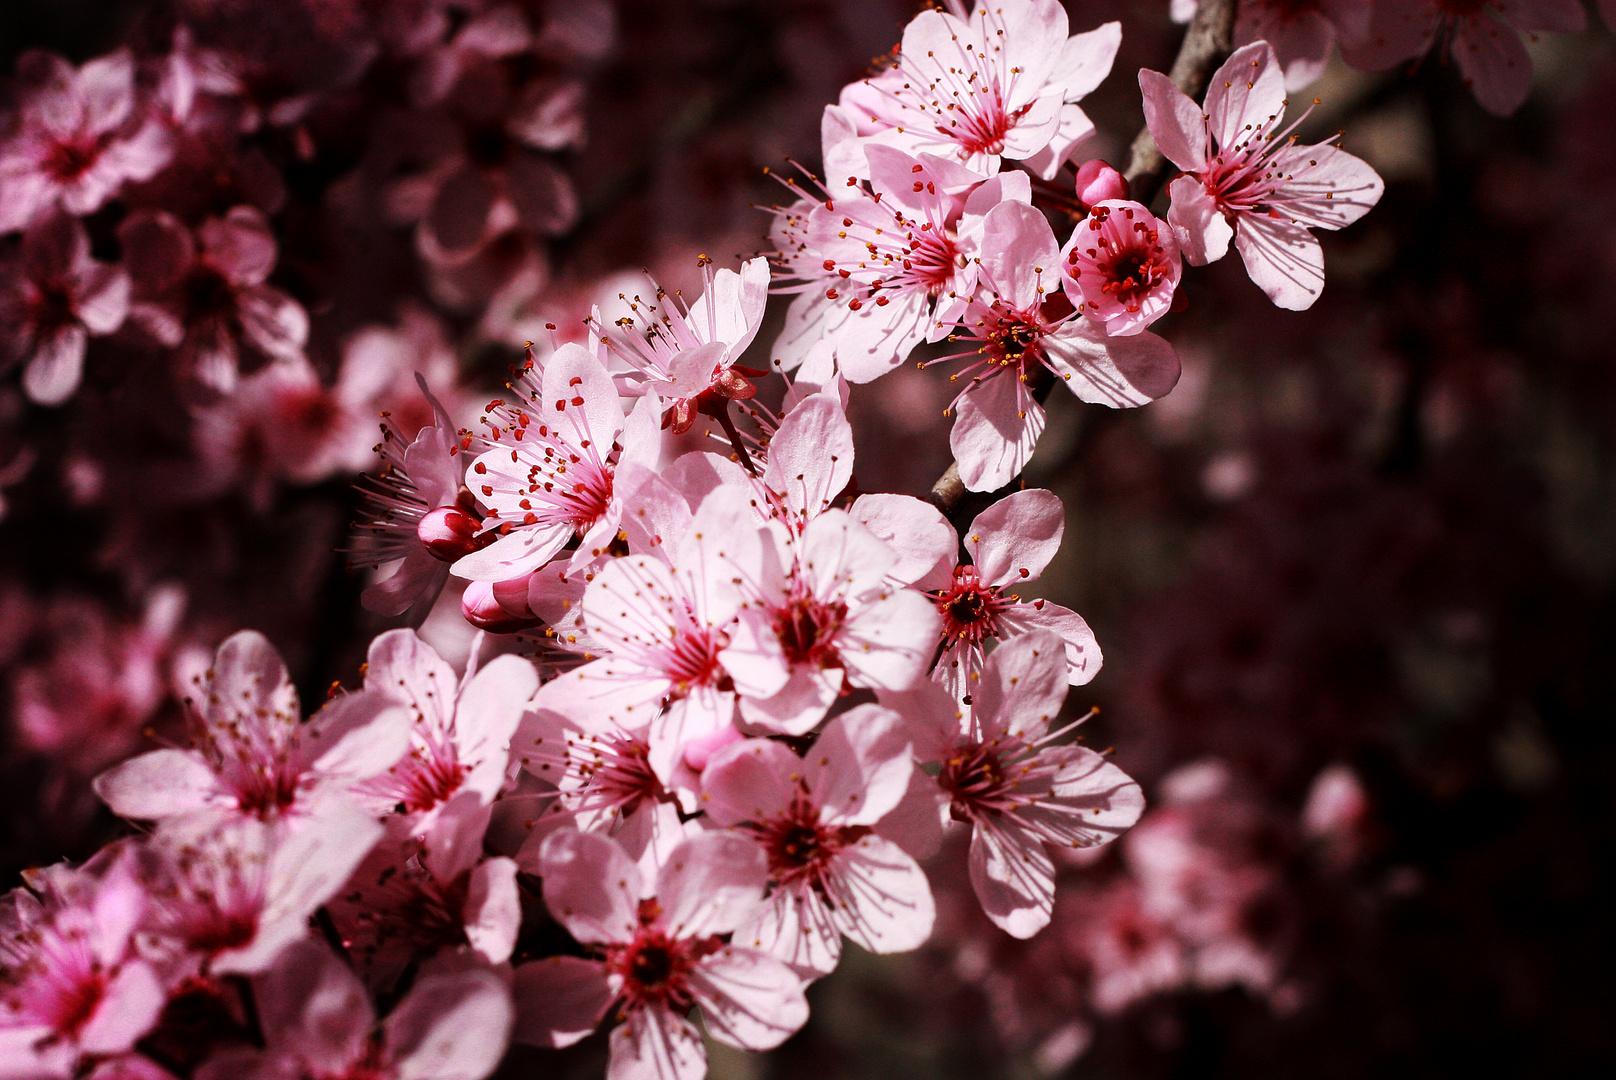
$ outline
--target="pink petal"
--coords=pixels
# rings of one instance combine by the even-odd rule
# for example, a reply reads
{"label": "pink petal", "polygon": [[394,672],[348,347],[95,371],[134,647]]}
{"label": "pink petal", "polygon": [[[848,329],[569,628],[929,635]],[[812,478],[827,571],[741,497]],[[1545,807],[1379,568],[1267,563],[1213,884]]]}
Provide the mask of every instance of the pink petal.
{"label": "pink petal", "polygon": [[1284,190],[1286,197],[1285,212],[1304,225],[1317,228],[1339,229],[1357,220],[1377,204],[1384,190],[1384,183],[1372,167],[1360,159],[1334,146],[1289,146],[1273,156],[1273,167],[1294,177]]}
{"label": "pink petal", "polygon": [[765,739],[749,739],[723,747],[712,755],[702,773],[701,807],[717,826],[730,826],[749,821],[756,822],[766,821],[783,813],[799,790],[797,780],[803,769],[803,760],[781,743]]}
{"label": "pink petal", "polygon": [[913,767],[907,728],[899,714],[874,704],[864,704],[830,721],[798,767],[825,821],[849,825],[867,825],[875,823],[896,807],[906,792]]}
{"label": "pink petal", "polygon": [[1214,197],[1207,191],[1204,184],[1195,176],[1182,176],[1173,180],[1168,187],[1172,200],[1167,219],[1174,230],[1183,256],[1192,265],[1204,265],[1222,258],[1226,254],[1233,231]]}
{"label": "pink petal", "polygon": [[128,313],[131,284],[128,274],[121,268],[92,262],[84,270],[81,277],[82,292],[78,299],[75,313],[93,336],[106,336],[121,327]]}
{"label": "pink petal", "polygon": [[1045,835],[1053,835],[1072,848],[1088,848],[1110,842],[1134,825],[1143,813],[1145,802],[1140,786],[1105,756],[1081,746],[1070,745],[1051,748],[1045,751],[1053,762],[1062,758],[1050,794],[1039,804],[1022,811],[1026,819],[1037,824]]}
{"label": "pink petal", "polygon": [[1013,937],[1023,939],[1032,937],[1047,925],[1052,914],[1054,891],[1054,867],[1040,839],[1008,817],[996,814],[978,824],[973,832],[969,855],[969,874],[975,892],[987,918]]}
{"label": "pink petal", "polygon": [[822,895],[815,889],[808,887],[797,889],[776,888],[755,916],[736,930],[734,940],[737,944],[764,952],[784,963],[805,980],[827,975],[835,969],[840,957],[842,933],[833,920]]}
{"label": "pink petal", "polygon": [[707,1064],[701,1036],[690,1022],[659,1005],[649,1005],[629,1013],[627,1020],[612,1031],[609,1042],[611,1053],[605,1080],[701,1080],[706,1075]]}
{"label": "pink petal", "polygon": [[1226,151],[1248,142],[1275,118],[1283,114],[1286,96],[1283,73],[1272,48],[1267,42],[1257,42],[1236,50],[1212,77],[1204,106],[1210,131],[1220,148]]}
{"label": "pink petal", "polygon": [[1002,586],[1014,582],[1036,580],[1058,552],[1064,532],[1064,506],[1057,496],[1044,489],[1026,489],[1012,494],[992,505],[973,520],[963,543],[982,580],[991,586]]}
{"label": "pink petal", "polygon": [[[929,858],[939,849],[943,835],[943,821],[947,814],[947,798],[934,779],[917,768],[911,774],[908,786],[902,799],[897,806],[876,824],[877,834],[891,841],[916,860]],[[941,756],[927,752],[921,759],[931,761]],[[950,703],[944,694],[941,702],[945,707]]]}
{"label": "pink petal", "polygon": [[1045,412],[1020,380],[1010,373],[996,375],[967,390],[959,400],[956,418],[950,434],[950,448],[959,465],[962,481],[971,491],[992,491],[1006,484],[1024,468],[1045,425]]}
{"label": "pink petal", "polygon": [[505,1052],[514,1018],[511,993],[497,975],[484,969],[429,975],[419,980],[406,998],[394,1010],[383,1025],[384,1055],[393,1061],[398,1080],[484,1080],[497,1067]]}
{"label": "pink petal", "polygon": [[288,364],[304,365],[302,350],[308,338],[309,326],[308,316],[300,304],[278,289],[265,285],[246,288],[237,296],[237,314],[245,339],[270,358]]}
{"label": "pink petal", "polygon": [[816,394],[806,399],[786,414],[769,445],[769,453],[763,476],[765,487],[782,497],[785,505],[796,515],[809,519],[829,508],[831,503],[846,487],[852,475],[854,455],[852,430],[839,400],[834,395]]}
{"label": "pink petal", "polygon": [[81,380],[87,337],[86,329],[78,323],[69,323],[41,338],[36,344],[34,353],[27,363],[22,382],[25,391],[30,400],[39,405],[54,406],[64,403],[77,389]]}
{"label": "pink petal", "polygon": [[1242,217],[1235,241],[1249,276],[1277,306],[1289,310],[1304,310],[1315,302],[1324,284],[1323,249],[1305,226],[1284,219],[1251,215]]}
{"label": "pink petal", "polygon": [[910,951],[923,945],[931,935],[936,912],[928,878],[916,862],[894,842],[876,835],[865,836],[838,857],[837,871],[847,893],[855,902],[838,905],[833,914],[842,933],[867,951],[880,954]]}
{"label": "pink petal", "polygon": [[[497,582],[514,579],[539,568],[552,559],[574,535],[575,531],[570,522],[558,521],[517,528],[487,546],[462,557],[453,564],[453,574],[474,581]],[[495,451],[493,456],[509,458],[508,452]]]}
{"label": "pink petal", "polygon": [[1055,633],[1063,640],[1067,665],[1067,678],[1070,685],[1082,685],[1092,680],[1102,667],[1102,654],[1092,631],[1081,616],[1067,608],[1045,601],[1019,603],[1001,617],[1001,624],[1019,631],[1043,630]]}
{"label": "pink petal", "polygon": [[570,230],[577,221],[580,208],[577,194],[569,175],[546,157],[537,154],[521,153],[507,167],[507,190],[523,226],[539,235],[558,236]]}
{"label": "pink petal", "polygon": [[784,684],[764,697],[743,696],[740,701],[741,714],[744,722],[778,733],[790,735],[806,735],[817,725],[835,703],[843,686],[844,673],[842,668],[823,668],[811,663],[788,666],[789,675]]}
{"label": "pink petal", "polygon": [[809,1012],[801,978],[781,961],[756,950],[727,946],[699,963],[690,976],[690,990],[701,1008],[708,1033],[714,1038],[742,1049],[765,1050],[779,1045],[805,1024]]}
{"label": "pink petal", "polygon": [[464,909],[464,930],[468,944],[488,963],[497,965],[506,962],[512,954],[519,930],[522,916],[520,896],[516,882],[518,866],[511,858],[491,858],[479,864],[471,873]]}
{"label": "pink petal", "polygon": [[77,1040],[80,1048],[88,1054],[106,1054],[127,1050],[154,1026],[167,1000],[167,995],[153,967],[142,960],[123,964],[104,989],[102,998],[94,1014],[79,1031]]}
{"label": "pink petal", "polygon": [[224,804],[230,797],[220,790],[218,778],[210,767],[196,752],[165,748],[139,755],[109,769],[96,777],[93,785],[97,793],[117,815],[134,820],[155,821]]}
{"label": "pink petal", "polygon": [[1138,77],[1147,125],[1158,147],[1171,162],[1186,172],[1202,172],[1207,166],[1207,127],[1201,108],[1177,88],[1166,75],[1147,69],[1141,69]]}
{"label": "pink petal", "polygon": [[631,941],[638,925],[638,906],[642,893],[641,875],[617,843],[598,835],[562,829],[546,839],[540,853],[546,907],[578,941],[589,945]]}
{"label": "pink petal", "polygon": [[1045,355],[1067,386],[1081,400],[1114,408],[1133,408],[1165,396],[1176,384],[1182,371],[1176,353],[1166,340],[1148,331],[1125,337],[1110,337],[1086,320],[1071,320],[1057,333],[1044,338]]}
{"label": "pink petal", "polygon": [[521,656],[506,655],[497,657],[471,677],[460,691],[455,707],[455,728],[459,754],[463,763],[491,759],[499,763],[494,772],[502,774],[511,736],[539,686],[538,675],[531,662]]}
{"label": "pink petal", "polygon": [[1450,49],[1460,72],[1483,108],[1496,115],[1507,116],[1518,110],[1530,94],[1533,72],[1531,59],[1520,39],[1514,31],[1483,12],[1456,20]]}
{"label": "pink petal", "polygon": [[265,1043],[271,1050],[292,1051],[316,1074],[340,1075],[361,1056],[376,1015],[364,986],[352,971],[328,947],[311,937],[289,945],[274,965],[254,978],[253,987]]}
{"label": "pink petal", "polygon": [[1512,25],[1522,30],[1536,30],[1569,33],[1581,32],[1586,26],[1585,12],[1579,0],[1494,0],[1492,5]]}
{"label": "pink petal", "polygon": [[903,689],[922,678],[932,660],[941,626],[941,616],[932,601],[915,591],[906,589],[884,595],[855,609],[845,621],[835,640],[849,683],[862,688]]}
{"label": "pink petal", "polygon": [[134,83],[135,70],[133,57],[127,49],[120,50],[87,62],[78,70],[77,87],[88,132],[97,134],[114,130],[128,118],[135,104]]}
{"label": "pink petal", "polygon": [[657,706],[672,685],[665,674],[641,668],[630,662],[613,658],[603,658],[574,669],[543,685],[533,699],[536,706],[550,709],[571,719],[587,731],[608,731],[614,726],[633,730],[643,728],[655,718]]}
{"label": "pink petal", "polygon": [[1045,293],[1059,289],[1059,248],[1046,218],[1028,203],[1005,201],[996,206],[984,217],[981,264],[984,283],[1015,308],[1025,311],[1043,300]]}
{"label": "pink petal", "polygon": [[898,562],[887,572],[890,579],[923,591],[938,589],[947,586],[954,564],[958,538],[940,511],[925,501],[905,495],[874,493],[860,496],[850,509],[851,516],[898,555]]}
{"label": "pink petal", "polygon": [[659,873],[656,895],[663,909],[662,924],[677,937],[700,937],[731,932],[752,914],[762,901],[767,872],[763,851],[751,837],[737,832],[706,832],[686,840],[676,847]]}
{"label": "pink petal", "polygon": [[981,720],[983,732],[1018,734],[1028,741],[1039,739],[1047,732],[1049,721],[1057,715],[1067,694],[1068,684],[1063,642],[1056,635],[1043,631],[1035,631],[1003,641],[987,658],[980,683],[973,693],[972,711]]}
{"label": "pink petal", "polygon": [[567,1047],[588,1036],[598,1026],[613,998],[602,962],[567,956],[556,956],[521,965],[514,972],[516,1012],[512,1041],[543,1047]]}
{"label": "pink petal", "polygon": [[237,206],[223,218],[210,218],[199,227],[198,238],[207,259],[236,287],[262,284],[274,268],[277,258],[277,247],[272,228],[262,212],[250,206]]}

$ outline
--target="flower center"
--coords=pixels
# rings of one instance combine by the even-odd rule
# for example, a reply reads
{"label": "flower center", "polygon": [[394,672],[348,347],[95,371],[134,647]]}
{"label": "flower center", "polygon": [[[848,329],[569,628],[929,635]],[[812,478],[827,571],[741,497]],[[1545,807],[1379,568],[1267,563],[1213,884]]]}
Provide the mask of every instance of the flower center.
{"label": "flower center", "polygon": [[840,659],[832,640],[848,612],[845,603],[826,604],[810,596],[795,598],[775,614],[774,627],[787,659],[792,664],[814,664],[822,668],[837,666]]}
{"label": "flower center", "polygon": [[976,566],[962,565],[955,568],[953,581],[948,589],[936,595],[938,610],[944,617],[944,637],[975,645],[988,638],[1000,636],[996,615],[1007,605],[999,598],[997,589],[986,585],[981,581]]}
{"label": "flower center", "polygon": [[1006,809],[1014,801],[1009,799],[1010,784],[997,748],[979,742],[971,741],[960,744],[943,763],[937,782],[951,797],[950,814],[955,820],[970,821],[975,814],[987,809]]}
{"label": "flower center", "polygon": [[53,142],[47,150],[42,164],[43,170],[55,176],[59,181],[70,182],[78,179],[98,161],[102,150],[97,140],[80,138],[71,140]]}

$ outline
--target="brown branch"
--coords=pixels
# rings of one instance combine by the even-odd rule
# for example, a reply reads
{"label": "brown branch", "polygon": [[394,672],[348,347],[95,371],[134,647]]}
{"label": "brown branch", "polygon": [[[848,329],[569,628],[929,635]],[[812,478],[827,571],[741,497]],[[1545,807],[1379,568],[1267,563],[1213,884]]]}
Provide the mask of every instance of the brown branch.
{"label": "brown branch", "polygon": [[[1235,0],[1200,0],[1169,75],[1175,86],[1192,99],[1201,100],[1213,69],[1226,58],[1231,49]],[[1138,134],[1132,144],[1125,173],[1133,199],[1148,205],[1157,193],[1169,167],[1146,126]],[[928,499],[960,527],[965,511],[979,512],[1016,488],[1016,482],[994,493],[969,493],[962,481],[956,461],[933,485]],[[1040,404],[1048,394],[1053,382],[1046,382],[1033,391]]]}

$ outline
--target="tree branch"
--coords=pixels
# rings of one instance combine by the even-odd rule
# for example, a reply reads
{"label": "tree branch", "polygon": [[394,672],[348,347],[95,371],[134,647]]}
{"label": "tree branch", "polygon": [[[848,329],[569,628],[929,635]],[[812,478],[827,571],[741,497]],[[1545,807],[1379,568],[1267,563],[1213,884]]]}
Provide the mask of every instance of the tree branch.
{"label": "tree branch", "polygon": [[[1190,98],[1200,101],[1214,68],[1225,59],[1231,50],[1235,0],[1200,0],[1169,74],[1173,84]],[[1156,145],[1147,126],[1140,131],[1130,146],[1129,159],[1125,172],[1133,199],[1149,206],[1165,177],[1168,163]],[[995,493],[969,493],[962,482],[956,461],[933,485],[928,499],[959,527],[961,512],[969,508],[978,512],[1015,488],[1015,482]],[[1033,392],[1041,404],[1053,384],[1047,380]]]}

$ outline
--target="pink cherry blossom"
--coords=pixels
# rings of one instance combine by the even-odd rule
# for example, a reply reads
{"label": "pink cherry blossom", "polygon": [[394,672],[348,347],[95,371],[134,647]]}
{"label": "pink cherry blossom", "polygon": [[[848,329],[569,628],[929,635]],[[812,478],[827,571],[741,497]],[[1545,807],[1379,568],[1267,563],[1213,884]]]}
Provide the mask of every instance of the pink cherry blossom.
{"label": "pink cherry blossom", "polygon": [[[554,787],[546,821],[612,837],[643,867],[660,865],[682,837],[678,793],[665,785],[650,765],[650,745],[644,734],[622,730],[587,731],[562,715],[542,709],[527,713],[513,741],[513,753],[532,776]],[[534,832],[517,859],[536,873],[539,848],[548,833]]]}
{"label": "pink cherry blossom", "polygon": [[711,261],[701,257],[707,285],[700,298],[686,310],[653,283],[654,301],[635,297],[629,303],[630,312],[607,329],[594,318],[590,326],[613,357],[628,368],[630,384],[656,396],[668,411],[667,420],[675,434],[689,430],[699,409],[725,407],[728,400],[748,400],[756,390],[735,364],[756,335],[763,316],[769,281],[768,261],[760,256],[746,262],[739,273],[726,268],[712,272]]}
{"label": "pink cherry blossom", "polygon": [[1102,755],[1075,744],[1053,742],[1073,726],[1049,730],[1067,690],[1063,642],[1053,634],[1038,630],[1008,641],[989,657],[967,718],[947,706],[942,698],[916,697],[922,721],[911,727],[918,759],[939,764],[936,782],[949,801],[950,816],[973,826],[969,863],[971,882],[985,913],[999,927],[1019,939],[1033,936],[1050,921],[1054,897],[1054,866],[1045,844],[1084,849],[1110,842],[1136,822],[1145,805],[1139,786]]}
{"label": "pink cherry blossom", "polygon": [[58,204],[68,214],[82,216],[96,211],[128,181],[149,179],[167,163],[171,150],[167,132],[155,118],[141,118],[136,94],[134,57],[126,49],[89,61],[77,70],[58,56],[37,52],[27,54],[18,64],[27,86],[19,103],[19,124],[0,150],[0,233],[15,231]]}
{"label": "pink cherry blossom", "polygon": [[529,660],[513,655],[500,655],[478,668],[474,652],[463,679],[412,630],[398,629],[377,636],[368,650],[364,688],[333,700],[325,709],[342,713],[383,714],[401,705],[411,719],[408,750],[380,771],[352,786],[353,795],[376,814],[401,814],[413,835],[429,832],[439,810],[459,793],[473,793],[483,806],[491,802],[504,784],[511,735],[538,687],[538,675]]}
{"label": "pink cherry blossom", "polygon": [[765,950],[810,977],[826,974],[837,966],[843,934],[871,952],[886,953],[915,949],[930,936],[934,914],[931,892],[923,871],[898,845],[872,831],[906,794],[912,767],[907,736],[899,716],[873,705],[863,705],[830,721],[802,759],[781,743],[756,738],[734,743],[713,755],[703,773],[701,806],[716,825],[737,827],[753,838],[767,856],[771,887],[765,907],[737,929],[735,941]]}
{"label": "pink cherry blossom", "polygon": [[968,698],[981,678],[989,647],[1033,631],[1053,632],[1063,640],[1069,685],[1083,685],[1095,677],[1104,661],[1091,629],[1077,612],[1041,599],[1023,600],[1012,589],[1037,579],[1057,553],[1064,531],[1064,508],[1058,497],[1043,489],[1029,489],[1013,493],[982,512],[972,522],[963,543],[973,562],[953,566],[951,579],[932,594],[942,618],[942,650],[933,675],[956,702]]}
{"label": "pink cherry blossom", "polygon": [[1366,29],[1357,41],[1343,41],[1343,55],[1352,66],[1368,70],[1383,70],[1425,55],[1438,40],[1444,41],[1465,82],[1484,109],[1501,116],[1515,112],[1526,101],[1532,86],[1532,61],[1518,33],[1541,30],[1578,33],[1587,23],[1582,4],[1574,0],[1375,0]]}
{"label": "pink cherry blossom", "polygon": [[860,141],[877,141],[913,154],[926,153],[951,158],[986,176],[998,172],[1002,157],[1020,161],[1046,180],[1054,176],[1079,142],[1094,130],[1078,103],[1108,75],[1122,34],[1116,22],[1068,38],[1067,12],[1057,0],[1010,0],[999,3],[978,3],[968,18],[935,9],[921,12],[906,26],[899,52],[890,69],[844,89],[838,106],[826,111],[825,158],[828,175],[864,175],[865,164],[857,159]]}
{"label": "pink cherry blossom", "polygon": [[194,695],[186,699],[193,748],[165,748],[139,755],[98,776],[94,788],[115,812],[134,819],[159,821],[197,813],[266,820],[310,812],[331,797],[344,798],[355,784],[380,772],[399,759],[410,739],[408,715],[394,701],[351,695],[332,704],[305,724],[302,720],[296,692],[274,647],[255,631],[241,631],[220,645],[211,668],[195,680]]}
{"label": "pink cherry blossom", "polygon": [[19,888],[0,898],[0,1076],[26,1078],[77,1076],[81,1062],[127,1050],[153,1026],[167,998],[156,970],[136,949],[133,935],[150,901],[125,858],[114,848],[98,857],[99,867],[70,870],[59,867],[35,879],[40,894]]}
{"label": "pink cherry blossom", "polygon": [[1302,89],[1318,79],[1323,73],[1337,38],[1347,44],[1357,43],[1367,32],[1373,7],[1367,0],[1241,0],[1238,6],[1233,38],[1237,47],[1265,39],[1272,45],[1284,72],[1286,89],[1293,92]]}
{"label": "pink cherry blossom", "polygon": [[582,627],[604,654],[542,686],[535,704],[563,714],[589,731],[650,729],[651,764],[659,777],[669,783],[683,743],[714,733],[733,719],[736,692],[762,699],[779,691],[786,677],[777,646],[755,613],[741,610],[745,598],[735,581],[758,580],[762,566],[762,535],[746,492],[725,487],[708,496],[684,536],[670,553],[672,565],[657,556],[632,555],[612,560],[590,582],[582,600]]}
{"label": "pink cherry blossom", "polygon": [[772,353],[789,369],[797,366],[814,343],[827,337],[834,345],[839,370],[852,383],[870,382],[904,361],[918,343],[943,337],[977,287],[976,243],[985,211],[1007,198],[1030,203],[1030,190],[1025,173],[1007,172],[987,179],[951,161],[925,153],[915,157],[887,146],[872,144],[865,147],[870,185],[833,183],[819,200],[804,199],[776,213],[772,233],[782,271],[802,283],[785,287],[798,292]]}
{"label": "pink cherry blossom", "polygon": [[788,676],[783,686],[769,696],[741,695],[741,712],[746,721],[788,734],[804,734],[818,723],[845,688],[904,689],[922,676],[933,652],[941,621],[921,592],[892,586],[887,577],[897,562],[897,554],[844,511],[832,509],[811,519],[799,537],[788,540],[773,532],[773,552],[760,579],[758,604],[774,635]]}
{"label": "pink cherry blossom", "polygon": [[392,990],[412,963],[451,951],[474,956],[489,964],[503,964],[512,954],[521,920],[521,902],[516,882],[517,862],[505,857],[482,857],[492,806],[468,790],[453,796],[428,828],[408,837],[398,829],[371,850],[327,908],[355,966],[369,985],[384,994]]}
{"label": "pink cherry blossom", "polygon": [[627,461],[654,467],[661,451],[654,401],[631,412],[627,422],[616,389],[603,364],[579,345],[564,344],[546,360],[536,379],[530,371],[512,389],[521,397],[514,404],[491,403],[488,416],[490,448],[468,466],[465,484],[487,510],[482,529],[493,541],[457,560],[455,574],[477,581],[506,581],[540,568],[576,537],[580,543],[568,566],[575,571],[599,557],[617,534],[623,514],[623,500],[613,489],[616,469]]}
{"label": "pink cherry blossom", "polygon": [[287,948],[275,966],[254,976],[253,990],[263,1037],[263,1048],[233,1048],[219,1053],[196,1072],[197,1080],[282,1080],[287,1077],[318,1077],[322,1080],[482,1080],[494,1071],[504,1054],[514,1016],[510,990],[494,972],[478,968],[425,971],[380,1025],[363,986],[347,966],[318,941],[304,939]]}
{"label": "pink cherry blossom", "polygon": [[142,928],[154,937],[153,955],[167,954],[171,966],[181,971],[196,965],[215,974],[258,972],[270,964],[284,947],[307,934],[309,918],[338,892],[384,833],[380,824],[348,803],[330,799],[300,819],[214,818],[196,815],[169,821],[156,836],[147,852],[147,888],[158,900],[149,909]]}
{"label": "pink cherry blossom", "polygon": [[1118,336],[1137,334],[1169,310],[1183,269],[1174,233],[1137,202],[1107,200],[1093,205],[1087,218],[1077,226],[1062,253],[1062,283],[1066,294],[1080,314],[1103,324],[1108,334]]}
{"label": "pink cherry blossom", "polygon": [[767,870],[763,849],[738,833],[714,832],[692,838],[676,848],[649,890],[630,858],[607,838],[568,830],[551,835],[542,851],[545,902],[555,917],[591,954],[590,958],[552,957],[516,969],[517,1016],[514,1040],[550,1046],[568,1046],[591,1032],[614,1004],[621,1022],[611,1031],[611,1080],[698,1080],[705,1074],[705,1055],[697,1029],[684,1017],[693,1005],[700,1005],[708,1034],[741,1049],[770,1049],[799,1029],[809,1016],[801,978],[778,959],[742,944],[724,944],[721,936],[737,930],[761,905]]}
{"label": "pink cherry blossom", "polygon": [[981,270],[984,289],[968,306],[959,328],[948,340],[977,342],[975,349],[941,358],[970,361],[950,379],[969,377],[951,409],[956,417],[949,441],[967,489],[989,491],[1004,485],[1025,466],[1044,427],[1044,409],[1034,396],[1029,381],[1045,369],[1083,400],[1119,408],[1138,406],[1166,394],[1178,380],[1178,357],[1164,340],[1148,332],[1112,338],[1090,320],[1073,317],[1069,310],[1057,313],[1051,299],[1070,309],[1059,287],[1061,256],[1044,215],[1027,204],[1009,201],[994,207],[985,217]]}
{"label": "pink cherry blossom", "polygon": [[277,243],[266,216],[253,206],[236,206],[224,216],[206,219],[194,234],[176,218],[164,211],[136,211],[118,228],[135,291],[129,318],[165,346],[178,349],[181,371],[212,391],[229,394],[240,376],[243,346],[253,350],[266,362],[301,364],[309,327],[307,312],[287,294],[266,282],[277,261]]}
{"label": "pink cherry blossom", "polygon": [[[476,545],[481,518],[468,493],[462,497],[460,455],[464,449],[445,410],[418,375],[418,383],[434,417],[407,445],[398,429],[384,420],[381,441],[376,448],[383,461],[378,473],[356,485],[364,499],[356,522],[350,565],[369,565],[376,572],[393,565],[392,573],[368,586],[360,598],[364,607],[386,616],[399,615],[414,607],[423,619],[448,579],[449,565]],[[440,523],[448,515],[459,543],[445,543],[445,536],[425,530],[430,514]]]}
{"label": "pink cherry blossom", "polygon": [[1165,156],[1186,173],[1171,182],[1172,205],[1168,215],[1186,259],[1194,266],[1222,259],[1232,238],[1253,281],[1280,307],[1295,310],[1312,306],[1324,284],[1322,249],[1309,228],[1339,229],[1357,220],[1379,201],[1384,185],[1372,167],[1328,141],[1314,146],[1299,146],[1291,133],[1301,119],[1281,128],[1286,103],[1284,81],[1274,50],[1264,41],[1237,50],[1213,76],[1202,111],[1161,73],[1142,69],[1139,76],[1148,127]]}
{"label": "pink cherry blossom", "polygon": [[128,309],[130,286],[128,275],[120,268],[91,258],[88,236],[80,223],[61,214],[37,217],[25,233],[15,263],[7,267],[0,299],[0,324],[6,337],[0,348],[0,367],[24,365],[23,386],[30,400],[43,405],[60,405],[79,388],[88,337],[108,335],[121,327]]}

